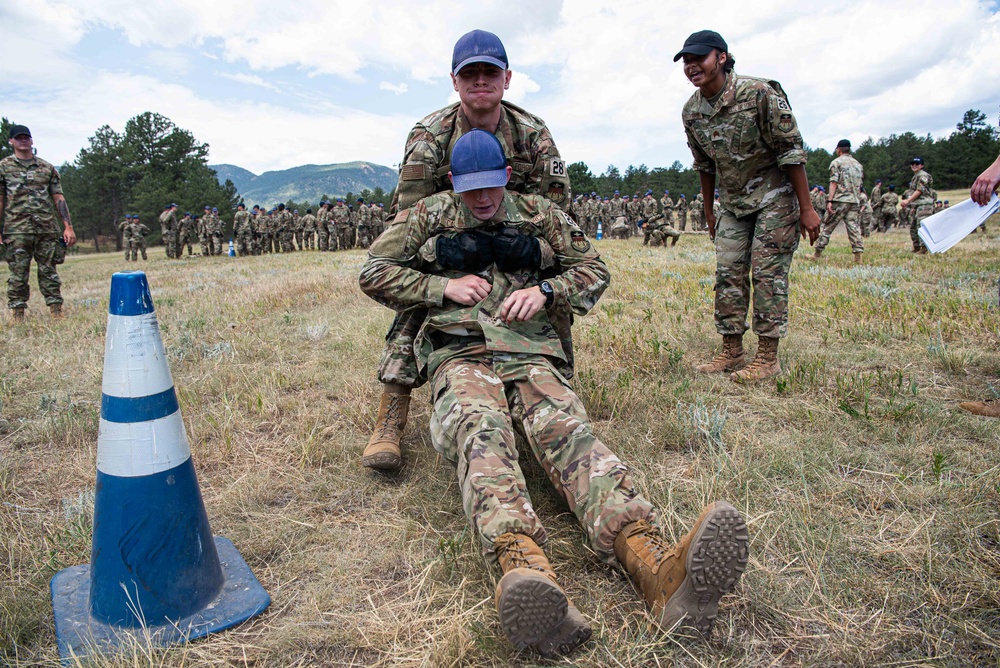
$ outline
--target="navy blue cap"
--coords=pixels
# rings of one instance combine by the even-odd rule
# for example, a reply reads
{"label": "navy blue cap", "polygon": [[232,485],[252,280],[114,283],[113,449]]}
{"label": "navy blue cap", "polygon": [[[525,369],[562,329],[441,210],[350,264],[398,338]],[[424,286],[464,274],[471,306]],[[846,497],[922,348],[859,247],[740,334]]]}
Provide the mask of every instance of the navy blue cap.
{"label": "navy blue cap", "polygon": [[454,46],[452,65],[452,74],[456,74],[467,65],[480,62],[492,64],[504,70],[508,69],[509,63],[505,49],[501,41],[497,35],[483,30],[474,30],[460,37]]}
{"label": "navy blue cap", "polygon": [[911,165],[916,164],[924,165],[924,160],[920,157],[914,157],[910,162]]}
{"label": "navy blue cap", "polygon": [[378,207],[383,208],[384,208],[384,204],[380,202],[379,204],[378,202]]}
{"label": "navy blue cap", "polygon": [[647,196],[652,194],[653,191],[651,190],[647,190],[645,194],[647,195]]}
{"label": "navy blue cap", "polygon": [[881,179],[877,179],[876,178],[875,183],[882,183],[882,180]]}
{"label": "navy blue cap", "polygon": [[505,187],[508,181],[507,170],[507,161],[500,142],[493,134],[477,129],[473,129],[459,138],[454,147],[451,158],[451,172],[453,188],[456,193],[485,188]]}
{"label": "navy blue cap", "polygon": [[10,126],[9,131],[9,137],[14,138],[20,135],[27,135],[28,137],[32,137],[31,133],[27,126],[15,124]]}
{"label": "navy blue cap", "polygon": [[684,195],[683,193],[678,196],[681,198],[686,198],[685,193]]}
{"label": "navy blue cap", "polygon": [[620,191],[616,189],[615,191],[614,189],[614,194],[616,195],[620,194]]}
{"label": "navy blue cap", "polygon": [[214,207],[212,208],[212,212],[218,212],[218,209]]}
{"label": "navy blue cap", "polygon": [[685,41],[682,50],[677,53],[673,59],[674,63],[679,60],[686,54],[702,56],[706,55],[714,50],[718,49],[724,52],[728,52],[728,46],[724,39],[717,32],[709,30],[703,30],[691,34]]}

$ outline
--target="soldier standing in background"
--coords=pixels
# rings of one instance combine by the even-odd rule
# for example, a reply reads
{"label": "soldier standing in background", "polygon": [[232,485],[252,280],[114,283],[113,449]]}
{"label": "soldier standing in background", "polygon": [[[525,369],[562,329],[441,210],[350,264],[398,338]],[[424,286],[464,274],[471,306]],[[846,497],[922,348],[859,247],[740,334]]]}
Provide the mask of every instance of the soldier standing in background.
{"label": "soldier standing in background", "polygon": [[869,195],[869,200],[872,211],[872,227],[874,230],[878,230],[878,225],[881,217],[880,214],[882,190],[882,183],[881,179],[876,179],[875,183]]}
{"label": "soldier standing in background", "polygon": [[138,253],[141,252],[142,258],[145,262],[147,260],[145,236],[149,231],[148,227],[141,223],[138,215],[134,215],[129,226],[130,230],[130,238],[131,260],[135,262],[138,258]]}
{"label": "soldier standing in background", "polygon": [[300,216],[298,209],[293,211],[292,225],[294,232],[294,245],[295,249],[300,251],[304,249],[303,242],[303,235],[304,227],[302,221],[302,216]]}
{"label": "soldier standing in background", "polygon": [[208,225],[211,214],[211,206],[205,206],[203,214],[198,222],[198,230],[200,247],[202,256],[206,257],[211,255],[209,246],[210,234]]}
{"label": "soldier standing in background", "polygon": [[241,257],[249,255],[252,251],[253,237],[250,213],[246,211],[245,203],[241,202],[237,205],[237,211],[234,215],[233,226],[233,231],[236,243],[236,252]]}
{"label": "soldier standing in background", "polygon": [[676,213],[679,226],[679,230],[683,231],[686,229],[688,209],[688,203],[685,194],[681,192],[675,206]]}
{"label": "soldier standing in background", "polygon": [[213,255],[221,255],[223,244],[223,224],[217,208],[213,207],[211,213],[211,222],[209,227],[210,239],[210,249]]}
{"label": "soldier standing in background", "polygon": [[188,257],[193,255],[192,241],[196,241],[194,220],[190,212],[185,212],[185,214],[179,223],[179,235],[177,249],[178,258],[182,256],[186,245]]}
{"label": "soldier standing in background", "polygon": [[317,247],[319,251],[328,251],[330,238],[329,231],[329,201],[322,201],[316,218],[317,232]]}
{"label": "soldier standing in background", "polygon": [[815,252],[811,259],[818,260],[829,242],[830,237],[837,226],[843,219],[852,248],[855,264],[862,264],[864,245],[860,223],[861,204],[859,195],[863,189],[863,167],[851,154],[851,145],[849,140],[843,139],[838,142],[835,152],[836,157],[830,164],[830,187],[827,199],[827,216],[815,246]]}
{"label": "soldier standing in background", "polygon": [[861,207],[860,214],[860,222],[861,234],[863,238],[869,237],[872,229],[873,213],[873,208],[867,195],[862,186],[859,190],[859,198]]}
{"label": "soldier standing in background", "polygon": [[[820,222],[812,209],[805,169],[806,153],[787,97],[778,82],[739,76],[733,71],[736,62],[720,34],[706,30],[691,34],[674,60],[683,58],[685,75],[698,89],[683,107],[682,118],[705,199],[713,194],[717,183],[721,197],[721,216],[706,213],[709,234],[716,241],[717,263],[714,310],[716,329],[723,338],[723,350],[715,359],[696,368],[701,373],[732,371],[731,380],[745,382],[776,376],[782,371],[777,356],[779,339],[786,334],[788,314],[788,276],[800,233],[815,242]],[[753,329],[760,339],[754,362],[744,369],[743,341],[753,281]],[[739,129],[739,141],[732,135]]]}
{"label": "soldier standing in background", "polygon": [[665,221],[669,224],[675,222],[674,207],[674,203],[669,194],[669,190],[664,190],[664,194],[660,199],[661,211]]}
{"label": "soldier standing in background", "polygon": [[[0,237],[0,244],[6,244],[6,255],[10,274],[8,280],[8,305],[15,321],[23,321],[30,293],[28,280],[32,258],[36,261],[38,285],[53,318],[63,318],[61,282],[55,267],[64,261],[67,246],[77,243],[68,207],[62,192],[59,174],[52,164],[33,154],[33,139],[29,129],[22,125],[10,125],[9,142],[14,152],[0,161],[0,219],[4,224]],[[63,224],[63,229],[60,235],[56,211]]]}
{"label": "soldier standing in background", "polygon": [[284,203],[279,203],[276,218],[280,248],[282,253],[291,253],[294,249],[294,222],[292,213],[286,209]]}
{"label": "soldier standing in background", "polygon": [[331,212],[331,225],[336,234],[336,245],[335,249],[331,233],[331,250],[348,250],[351,246],[351,236],[350,221],[351,213],[345,203],[344,199],[338,198],[334,207]]}
{"label": "soldier standing in background", "polygon": [[[901,206],[908,214],[911,240],[913,244],[913,253],[922,254],[927,254],[927,248],[919,237],[918,232],[921,221],[934,213],[934,198],[932,194],[933,178],[924,168],[924,160],[920,157],[916,157],[911,160],[910,166],[914,175],[910,183],[911,194],[901,202]],[[913,210],[909,210],[912,204]]]}
{"label": "soldier standing in background", "polygon": [[886,193],[883,194],[880,199],[879,216],[879,231],[885,233],[891,227],[897,223],[897,208],[899,200],[899,196],[895,193],[895,184],[890,184]]}
{"label": "soldier standing in background", "polygon": [[161,238],[164,244],[166,254],[167,258],[174,258],[177,256],[176,249],[176,230],[178,223],[175,213],[178,204],[172,203],[165,207],[159,218],[161,229]]}
{"label": "soldier standing in background", "polygon": [[705,227],[704,206],[704,199],[702,193],[698,192],[689,210],[692,229],[694,231],[703,231]]}
{"label": "soldier standing in background", "polygon": [[312,212],[312,208],[308,208],[305,215],[301,217],[302,233],[302,239],[303,249],[315,250],[317,217]]}

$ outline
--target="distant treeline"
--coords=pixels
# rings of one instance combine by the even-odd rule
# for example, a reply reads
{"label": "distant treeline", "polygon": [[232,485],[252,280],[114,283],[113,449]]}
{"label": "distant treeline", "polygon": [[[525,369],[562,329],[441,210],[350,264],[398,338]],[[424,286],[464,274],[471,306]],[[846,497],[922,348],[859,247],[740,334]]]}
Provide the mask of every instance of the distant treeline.
{"label": "distant treeline", "polygon": [[[869,190],[877,179],[905,188],[912,176],[908,161],[917,156],[924,158],[926,170],[933,176],[935,190],[968,188],[978,175],[995,160],[1000,150],[1000,132],[987,122],[985,113],[969,109],[948,138],[935,139],[929,135],[921,137],[909,132],[878,139],[869,138],[854,148],[855,157],[864,165],[866,186]],[[650,169],[645,165],[627,167],[623,172],[611,164],[602,175],[594,175],[584,162],[573,163],[568,167],[574,194],[596,192],[609,197],[617,188],[622,194],[643,194],[651,188],[658,198],[666,188],[675,198],[682,193],[691,199],[700,191],[698,172],[684,167],[680,161],[674,161],[671,167]],[[807,148],[808,158],[806,169],[810,184],[828,185],[829,180],[829,165],[833,157],[831,150]]]}

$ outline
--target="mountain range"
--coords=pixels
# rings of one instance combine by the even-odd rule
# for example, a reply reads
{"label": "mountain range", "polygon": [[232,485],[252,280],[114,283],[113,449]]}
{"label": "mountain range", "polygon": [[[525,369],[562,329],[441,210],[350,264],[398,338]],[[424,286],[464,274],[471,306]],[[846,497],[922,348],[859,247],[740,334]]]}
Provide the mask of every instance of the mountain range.
{"label": "mountain range", "polygon": [[323,165],[304,165],[283,170],[269,171],[259,175],[235,165],[226,164],[210,165],[216,172],[219,182],[224,184],[227,179],[231,180],[249,207],[258,204],[269,207],[287,201],[318,203],[324,195],[331,197],[343,196],[349,193],[357,194],[366,188],[373,191],[379,186],[387,193],[395,187],[397,180],[397,172],[389,167],[360,161],[346,163]]}

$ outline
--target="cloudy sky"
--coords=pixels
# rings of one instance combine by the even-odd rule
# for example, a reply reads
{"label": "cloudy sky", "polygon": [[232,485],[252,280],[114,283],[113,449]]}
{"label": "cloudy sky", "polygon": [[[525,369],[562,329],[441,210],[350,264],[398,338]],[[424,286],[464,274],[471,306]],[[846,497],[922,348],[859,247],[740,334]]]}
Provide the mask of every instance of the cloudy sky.
{"label": "cloudy sky", "polygon": [[121,132],[127,119],[145,111],[160,112],[210,146],[212,163],[234,163],[257,173],[304,164],[365,160],[392,166],[401,159],[404,137],[415,120],[456,99],[449,76],[452,47],[459,36],[475,27],[492,30],[505,42],[514,75],[507,98],[545,118],[565,159],[585,161],[596,174],[609,166],[691,164],[680,122],[680,108],[693,90],[672,58],[690,32],[712,27],[728,40],[740,73],[780,80],[789,96],[807,144],[831,149],[842,136],[856,141],[908,130],[945,137],[968,108],[981,109],[994,124],[1000,115],[1000,0],[790,2],[786,0],[693,2],[569,0],[392,1],[290,0],[20,0],[0,3],[0,115],[31,127],[40,156],[58,164],[72,159],[98,127],[106,124]]}

